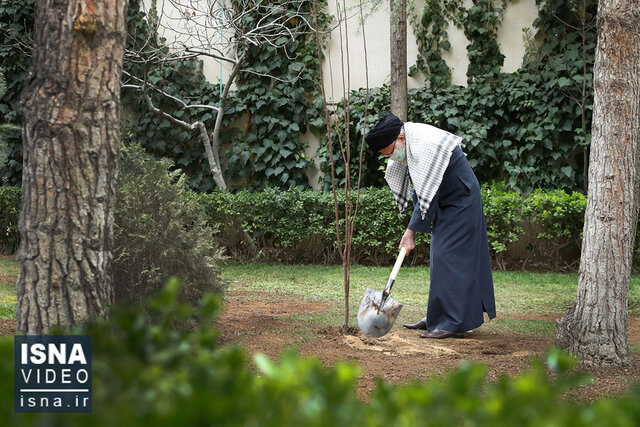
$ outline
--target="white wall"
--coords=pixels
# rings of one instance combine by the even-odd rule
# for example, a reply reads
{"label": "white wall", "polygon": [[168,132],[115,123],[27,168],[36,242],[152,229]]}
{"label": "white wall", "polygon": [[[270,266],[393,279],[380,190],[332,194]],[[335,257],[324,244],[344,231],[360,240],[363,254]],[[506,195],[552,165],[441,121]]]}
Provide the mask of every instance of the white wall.
{"label": "white wall", "polygon": [[[377,87],[389,82],[390,65],[389,46],[390,33],[389,0],[382,0],[376,10],[367,12],[371,0],[364,2],[366,19],[364,25],[364,33],[366,38],[370,87]],[[525,50],[523,35],[523,28],[530,28],[537,15],[535,0],[511,0],[504,13],[502,25],[498,35],[498,41],[501,51],[505,56],[503,72],[513,72],[521,66]],[[350,89],[358,89],[366,86],[366,78],[364,56],[363,33],[358,7],[359,0],[346,0],[347,5],[350,77]],[[344,90],[342,74],[340,33],[335,29],[329,42],[323,67],[326,88],[332,100],[338,100],[343,96]],[[449,35],[452,50],[443,53],[443,57],[452,70],[452,80],[454,84],[466,85],[466,73],[469,62],[466,48],[468,41],[461,29],[449,26]],[[185,28],[185,22],[174,20],[180,15],[166,0],[157,0],[158,7],[166,16],[165,22]],[[204,58],[204,73],[210,81],[217,82],[220,78],[220,63],[210,58]],[[407,50],[408,66],[415,64],[418,50],[412,27],[408,24]],[[408,88],[422,87],[425,81],[422,77],[408,78]],[[332,15],[337,16],[336,0],[328,0],[328,10]],[[180,38],[178,34],[163,29],[163,35],[170,41]],[[228,66],[223,63],[223,79],[228,75]],[[416,7],[419,11],[422,5],[420,0],[416,0]],[[465,6],[470,7],[473,0],[465,0]],[[192,0],[192,2],[206,4],[206,0]],[[144,0],[147,8],[151,5],[151,0]],[[346,44],[343,36],[343,49],[346,53]]]}
{"label": "white wall", "polygon": [[505,60],[502,69],[503,72],[512,72],[517,70],[522,65],[522,61],[525,53],[524,34],[523,29],[531,29],[533,34],[532,24],[538,15],[535,0],[512,0],[504,12],[502,25],[498,33],[498,42],[501,51],[505,56]]}
{"label": "white wall", "polygon": [[[505,59],[502,72],[515,72],[521,65],[525,51],[522,28],[530,28],[537,16],[537,8],[534,0],[512,0],[504,12],[502,26],[498,34],[498,42]],[[364,25],[364,33],[366,37],[370,87],[377,87],[389,82],[390,66],[389,44],[390,36],[390,15],[389,0],[382,0],[380,6],[366,18]],[[348,24],[349,30],[349,45],[351,72],[351,89],[366,87],[366,80],[362,28],[357,10],[358,1],[348,0],[347,5],[353,9],[346,15],[351,17]],[[451,47],[450,52],[443,52],[443,57],[452,71],[452,83],[466,86],[468,61],[466,48],[469,43],[462,30],[450,25],[448,30]],[[327,58],[322,67],[327,80],[327,89],[333,81],[333,90],[328,90],[334,100],[340,100],[344,90],[342,83],[340,37],[335,30],[327,49]],[[418,49],[412,27],[408,24],[407,47],[408,68],[415,64],[418,53]],[[424,77],[408,77],[408,88],[418,88],[424,85]],[[335,16],[337,11],[335,1],[329,0],[329,12]],[[473,1],[465,0],[465,7],[471,7]],[[416,9],[421,10],[422,4],[417,0]],[[342,49],[346,50],[344,40]]]}

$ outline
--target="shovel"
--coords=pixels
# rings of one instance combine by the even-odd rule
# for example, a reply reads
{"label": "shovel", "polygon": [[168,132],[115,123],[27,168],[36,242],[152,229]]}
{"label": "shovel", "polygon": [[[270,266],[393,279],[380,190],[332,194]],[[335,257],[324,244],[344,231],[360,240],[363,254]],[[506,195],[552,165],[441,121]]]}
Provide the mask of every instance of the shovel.
{"label": "shovel", "polygon": [[406,254],[406,248],[403,247],[400,252],[390,275],[385,289],[380,292],[368,287],[366,291],[357,315],[358,324],[363,333],[376,338],[381,337],[388,333],[392,327],[403,305],[394,300],[390,295],[390,292]]}

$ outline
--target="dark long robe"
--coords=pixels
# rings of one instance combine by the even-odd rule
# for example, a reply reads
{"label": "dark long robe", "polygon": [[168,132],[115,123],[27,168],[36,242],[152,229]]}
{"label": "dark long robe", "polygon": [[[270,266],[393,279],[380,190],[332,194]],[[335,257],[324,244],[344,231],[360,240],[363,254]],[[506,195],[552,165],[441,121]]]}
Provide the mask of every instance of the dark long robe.
{"label": "dark long robe", "polygon": [[413,191],[414,211],[408,228],[417,232],[428,232],[432,229],[430,252],[430,287],[426,319],[427,329],[431,331],[437,328],[449,332],[465,332],[476,328],[483,324],[485,311],[491,319],[496,316],[494,293],[486,226],[479,183],[460,147],[455,147],[439,188],[423,220]]}

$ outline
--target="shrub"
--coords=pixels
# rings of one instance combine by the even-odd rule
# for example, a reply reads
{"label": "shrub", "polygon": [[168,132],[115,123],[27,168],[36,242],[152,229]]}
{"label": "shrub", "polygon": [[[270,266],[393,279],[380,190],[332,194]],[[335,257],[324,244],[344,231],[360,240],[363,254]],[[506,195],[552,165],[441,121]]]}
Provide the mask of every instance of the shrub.
{"label": "shrub", "polygon": [[[395,200],[391,192],[387,189],[368,188],[361,193],[358,214],[356,220],[353,243],[353,255],[361,262],[382,265],[392,263],[398,253],[398,245],[413,213],[413,205],[409,204],[405,212],[399,214]],[[429,248],[430,234],[417,233],[415,238],[416,248],[410,255],[413,263],[429,261]]]}
{"label": "shrub", "polygon": [[499,182],[490,185],[486,184],[482,185],[482,192],[484,211],[486,216],[487,230],[491,253],[498,267],[504,270],[506,266],[504,256],[507,250],[507,246],[518,241],[523,233],[522,222],[529,214],[528,206],[524,203],[523,199],[519,194],[512,191],[507,191],[505,182]]}
{"label": "shrub", "polygon": [[[250,233],[260,248],[261,259],[289,262],[332,263],[340,262],[336,239],[336,231],[333,193],[292,189],[286,192],[270,188],[259,192],[243,191],[235,194],[219,193],[193,195],[204,206],[211,224],[217,224],[224,230],[222,238],[230,253],[243,259],[247,259],[248,253],[243,249],[241,239],[236,231],[240,225]],[[352,261],[373,264],[389,264],[397,255],[397,246],[409,220],[411,209],[407,210],[400,219],[392,194],[386,189],[369,188],[361,192],[353,239]],[[428,259],[428,249],[421,249],[414,252],[414,259]],[[345,195],[339,192],[337,199],[339,212],[344,212]],[[428,241],[428,236],[420,235],[416,243]],[[344,219],[340,224],[344,232]],[[357,202],[354,194],[352,203]]]}
{"label": "shrub", "polygon": [[270,187],[260,192],[241,191],[235,194],[220,192],[191,195],[205,208],[210,224],[220,225],[222,243],[234,257],[245,259],[249,256],[239,231],[244,230],[248,232],[260,248],[260,258],[291,262],[330,262],[331,254],[331,242],[325,237],[332,231],[326,229],[331,217],[332,207],[329,203],[328,194],[300,190],[281,191]]}
{"label": "shrub", "polygon": [[[7,162],[9,155],[9,146],[6,140],[5,134],[11,131],[16,131],[21,130],[19,126],[11,124],[3,123],[3,120],[0,120],[0,185],[4,180],[3,176],[7,166]],[[0,99],[3,99],[7,88],[5,76],[4,77],[5,70],[0,66]],[[2,108],[0,108],[0,112],[2,112]],[[4,115],[0,115],[1,118]]]}
{"label": "shrub", "polygon": [[172,165],[169,160],[157,160],[146,154],[139,145],[123,146],[121,153],[120,175],[118,180],[114,230],[113,270],[116,299],[132,302],[140,301],[160,288],[170,276],[178,275],[186,282],[182,297],[196,303],[205,292],[218,292],[225,288],[219,277],[217,266],[221,257],[215,237],[217,231],[206,224],[206,219],[200,205],[186,197],[188,192],[185,176],[178,171],[168,171]]}
{"label": "shrub", "polygon": [[[206,241],[215,236],[217,246],[226,249],[228,255],[237,260],[253,260],[246,247],[241,230],[247,230],[259,247],[258,259],[290,263],[332,264],[340,262],[336,241],[336,232],[333,196],[331,192],[265,189],[259,192],[242,191],[238,193],[217,192],[206,194],[182,192],[187,201],[184,205],[201,211],[206,219],[202,226],[219,230],[203,231]],[[563,260],[577,261],[576,251],[565,251],[567,247],[580,248],[586,200],[581,193],[568,194],[563,191],[536,190],[526,199],[514,192],[507,191],[504,183],[483,184],[482,191],[490,247],[495,267],[505,269],[509,261],[508,254],[513,245],[526,235],[522,225],[530,223],[535,234],[530,248],[540,256],[545,268],[559,269]],[[411,215],[410,208],[399,217],[392,195],[388,189],[368,188],[362,190],[354,232],[352,261],[361,264],[388,265],[397,256],[397,246]],[[17,223],[20,201],[19,189],[0,191],[0,207],[6,206],[0,213],[0,224],[5,232],[0,235],[0,248],[10,252],[17,246],[18,236]],[[417,247],[410,259],[414,264],[428,262],[430,235],[419,233],[416,239]],[[634,252],[634,267],[640,264],[640,228],[638,228]],[[134,211],[116,217],[135,223]],[[146,197],[147,190],[136,190],[136,185],[130,184],[130,191],[140,193],[139,197]],[[338,194],[339,211],[344,212],[344,194]],[[142,274],[154,276],[158,284],[157,269],[144,270]],[[139,221],[150,221],[148,211]],[[135,202],[144,207],[147,203]],[[172,201],[178,204],[179,197]]]}
{"label": "shrub", "polygon": [[[125,426],[147,425],[318,426],[457,425],[492,426],[605,426],[638,425],[640,421],[640,389],[634,389],[619,398],[604,398],[592,403],[580,404],[566,397],[567,390],[588,382],[589,378],[575,371],[575,359],[552,349],[544,361],[534,360],[530,369],[517,377],[503,376],[494,382],[487,382],[487,368],[464,361],[458,369],[424,383],[396,385],[379,381],[367,404],[357,399],[356,390],[359,370],[356,366],[339,362],[329,368],[313,358],[302,358],[293,352],[285,353],[277,364],[260,354],[254,356],[255,367],[249,364],[243,350],[233,347],[219,347],[216,338],[219,334],[212,326],[221,299],[206,295],[196,309],[178,302],[179,285],[173,280],[161,293],[147,302],[144,308],[138,306],[114,307],[110,320],[93,322],[73,332],[92,336],[93,374],[93,412],[88,414],[14,414],[12,396],[13,392],[13,341],[10,336],[0,340],[0,419],[3,425]],[[189,327],[195,322],[200,325],[195,328]]]}
{"label": "shrub", "polygon": [[16,250],[19,242],[19,230],[18,225],[20,210],[22,193],[22,189],[18,187],[0,187],[0,252],[11,254]]}
{"label": "shrub", "polygon": [[[236,229],[239,223],[254,237],[261,250],[261,259],[291,262],[331,263],[340,262],[336,245],[336,231],[333,194],[328,192],[290,190],[284,193],[273,189],[267,189],[261,192],[217,193],[193,196],[205,207],[211,224],[219,224],[223,232],[223,245],[228,248],[230,255],[247,260],[247,253],[243,250],[241,239],[237,233],[227,231]],[[397,256],[397,246],[412,214],[412,205],[400,217],[394,199],[389,189],[367,188],[361,192],[353,239],[352,260],[362,264],[386,265]],[[504,183],[483,186],[483,199],[487,221],[489,241],[492,254],[501,268],[505,267],[504,254],[509,244],[517,241],[523,233],[521,222],[527,218],[528,210],[519,193],[507,191]],[[411,255],[413,264],[428,261],[430,234],[418,233],[416,237],[417,248]],[[340,193],[338,197],[338,212],[344,212],[344,195]]]}
{"label": "shrub", "polygon": [[583,194],[575,192],[569,194],[561,190],[549,191],[544,191],[537,189],[525,200],[527,208],[531,213],[531,221],[537,228],[537,238],[538,244],[536,248],[545,259],[552,260],[554,267],[559,268],[562,257],[560,251],[570,245],[581,246],[584,218],[587,200]]}

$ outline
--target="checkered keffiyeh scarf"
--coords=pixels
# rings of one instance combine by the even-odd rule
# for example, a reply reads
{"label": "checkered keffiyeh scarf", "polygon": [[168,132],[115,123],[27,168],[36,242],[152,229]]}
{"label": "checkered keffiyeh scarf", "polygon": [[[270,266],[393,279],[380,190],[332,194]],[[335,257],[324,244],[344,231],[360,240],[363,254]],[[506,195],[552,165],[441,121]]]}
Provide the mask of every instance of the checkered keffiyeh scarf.
{"label": "checkered keffiyeh scarf", "polygon": [[407,164],[390,160],[388,163],[385,178],[396,200],[400,213],[405,210],[411,198],[410,180],[412,182],[418,199],[422,220],[426,215],[427,211],[441,183],[452,153],[456,146],[464,147],[462,139],[458,136],[429,125],[408,122],[404,124],[406,145]]}

